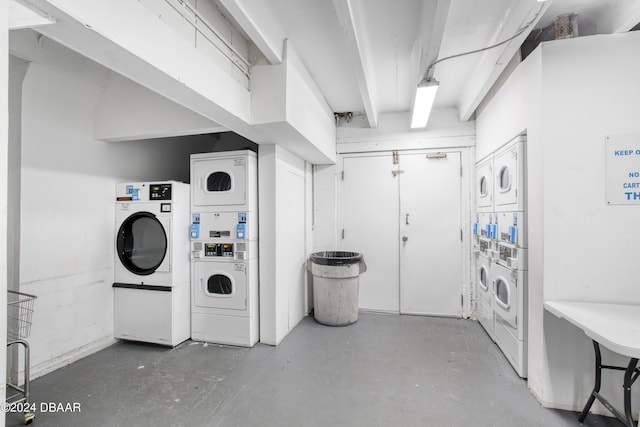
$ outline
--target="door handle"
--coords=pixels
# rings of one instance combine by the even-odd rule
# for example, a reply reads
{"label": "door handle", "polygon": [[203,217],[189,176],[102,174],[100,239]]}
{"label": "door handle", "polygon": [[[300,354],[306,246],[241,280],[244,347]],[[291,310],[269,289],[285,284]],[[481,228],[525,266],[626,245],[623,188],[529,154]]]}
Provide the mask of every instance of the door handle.
{"label": "door handle", "polygon": [[408,240],[408,236],[404,235],[403,237],[402,235],[402,240],[403,242],[407,242]]}
{"label": "door handle", "polygon": [[409,225],[409,214],[407,214],[409,213],[405,214],[405,219],[406,225]]}

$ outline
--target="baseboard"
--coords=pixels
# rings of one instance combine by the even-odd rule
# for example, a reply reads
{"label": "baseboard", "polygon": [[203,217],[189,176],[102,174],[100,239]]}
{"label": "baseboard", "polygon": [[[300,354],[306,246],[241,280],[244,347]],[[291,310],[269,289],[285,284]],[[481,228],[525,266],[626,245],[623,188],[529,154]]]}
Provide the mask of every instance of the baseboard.
{"label": "baseboard", "polygon": [[[111,335],[110,335],[83,346],[39,364],[30,366],[30,380],[33,380],[70,364],[85,357],[104,349],[116,343],[118,341]],[[22,371],[20,374],[20,378],[24,377]]]}

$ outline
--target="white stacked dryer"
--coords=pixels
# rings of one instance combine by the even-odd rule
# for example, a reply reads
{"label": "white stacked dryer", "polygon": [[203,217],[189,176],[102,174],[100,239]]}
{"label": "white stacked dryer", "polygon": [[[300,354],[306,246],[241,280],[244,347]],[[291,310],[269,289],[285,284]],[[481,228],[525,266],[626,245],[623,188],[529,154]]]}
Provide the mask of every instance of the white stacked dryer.
{"label": "white stacked dryer", "polygon": [[476,287],[476,317],[491,339],[494,340],[495,318],[492,306],[493,291],[492,278],[492,259],[488,253],[488,247],[481,242],[481,248],[475,252],[476,262],[476,275],[475,279]]}
{"label": "white stacked dryer", "polygon": [[473,229],[474,237],[474,250],[476,270],[475,280],[476,300],[476,317],[491,339],[494,340],[495,318],[492,306],[493,291],[492,284],[492,262],[495,251],[494,237],[496,232],[493,210],[493,154],[476,163],[476,199],[477,209],[476,218]]}
{"label": "white stacked dryer", "polygon": [[257,158],[254,152],[247,150],[227,152],[197,154],[191,155],[191,281],[192,285],[191,312],[191,339],[215,343],[250,347],[256,343],[259,337],[258,286],[257,171]]}
{"label": "white stacked dryer", "polygon": [[510,142],[496,152],[494,158],[494,209],[497,228],[496,239],[496,258],[493,283],[494,293],[493,305],[495,316],[495,340],[520,377],[527,377],[527,320],[528,316],[527,255],[527,239],[525,178],[525,138],[520,136]]}
{"label": "white stacked dryer", "polygon": [[[483,160],[477,163],[479,176],[487,168],[486,163],[491,162],[493,186],[490,218],[482,222],[480,213],[477,228],[485,227],[485,233],[489,236],[490,246],[488,250],[490,282],[490,301],[493,318],[493,333],[487,331],[501,349],[520,377],[527,377],[527,292],[527,240],[525,170],[525,136],[518,136]],[[486,307],[482,307],[483,300],[482,295],[483,286],[478,278],[477,282],[478,304],[476,314],[481,323],[487,318]],[[478,210],[485,214],[488,209],[479,202]],[[477,269],[482,269],[483,261],[478,254]],[[481,189],[478,182],[478,194]],[[475,238],[480,241],[482,236]]]}
{"label": "white stacked dryer", "polygon": [[186,234],[189,217],[189,185],[174,181],[156,182],[117,183],[116,188],[116,225],[114,280],[114,334],[116,338],[174,346],[188,339],[190,335],[190,299],[189,240]]}

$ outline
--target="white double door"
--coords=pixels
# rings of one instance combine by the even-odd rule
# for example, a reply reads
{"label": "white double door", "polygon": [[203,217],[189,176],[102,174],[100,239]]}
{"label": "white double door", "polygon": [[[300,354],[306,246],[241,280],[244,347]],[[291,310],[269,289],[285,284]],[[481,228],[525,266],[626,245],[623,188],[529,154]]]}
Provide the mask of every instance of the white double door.
{"label": "white double door", "polygon": [[436,315],[462,317],[462,307],[461,156],[460,152],[434,153],[384,153],[343,156],[342,201],[342,248],[363,253],[368,270],[360,276],[360,309],[410,314]]}

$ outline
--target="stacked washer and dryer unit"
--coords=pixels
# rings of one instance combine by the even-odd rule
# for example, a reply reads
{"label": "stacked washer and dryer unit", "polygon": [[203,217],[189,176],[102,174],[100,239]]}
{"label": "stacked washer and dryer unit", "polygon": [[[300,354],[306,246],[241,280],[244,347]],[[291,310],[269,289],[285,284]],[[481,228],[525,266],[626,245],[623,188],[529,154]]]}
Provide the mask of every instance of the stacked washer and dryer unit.
{"label": "stacked washer and dryer unit", "polygon": [[191,155],[191,222],[190,226],[191,266],[191,338],[198,341],[252,347],[259,339],[258,237],[257,204],[257,158],[254,152],[247,150],[226,152],[197,154]]}
{"label": "stacked washer and dryer unit", "polygon": [[527,279],[527,241],[525,163],[526,137],[521,135],[476,163],[477,179],[476,191],[477,207],[476,220],[474,224],[474,248],[476,264],[476,316],[483,327],[500,348],[520,377],[527,377],[527,296],[528,292]]}

